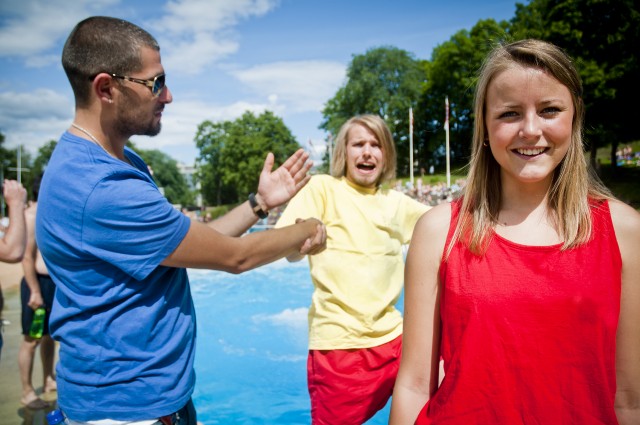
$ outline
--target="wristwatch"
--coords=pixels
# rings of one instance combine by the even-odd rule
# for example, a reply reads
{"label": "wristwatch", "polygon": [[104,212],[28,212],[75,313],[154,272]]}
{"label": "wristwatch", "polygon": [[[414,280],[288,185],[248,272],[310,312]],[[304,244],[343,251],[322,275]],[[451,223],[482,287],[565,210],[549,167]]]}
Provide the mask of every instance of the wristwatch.
{"label": "wristwatch", "polygon": [[253,211],[259,218],[264,219],[268,217],[268,211],[266,211],[261,207],[257,201],[254,193],[250,193],[248,197],[249,202],[251,207]]}

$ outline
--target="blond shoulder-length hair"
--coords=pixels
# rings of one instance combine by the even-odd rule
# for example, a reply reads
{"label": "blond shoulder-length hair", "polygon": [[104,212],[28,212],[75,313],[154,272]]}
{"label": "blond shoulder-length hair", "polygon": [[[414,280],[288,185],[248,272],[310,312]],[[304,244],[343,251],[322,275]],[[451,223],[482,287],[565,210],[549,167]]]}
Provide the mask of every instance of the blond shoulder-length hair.
{"label": "blond shoulder-length hair", "polygon": [[381,117],[371,114],[365,114],[352,117],[342,125],[337,135],[332,157],[331,175],[335,177],[341,177],[346,175],[347,161],[346,163],[348,137],[348,133],[351,128],[356,125],[360,125],[371,131],[375,136],[381,146],[384,160],[383,169],[377,184],[378,186],[386,182],[394,179],[396,174],[396,150],[392,135],[386,123]]}
{"label": "blond shoulder-length hair", "polygon": [[454,243],[462,240],[475,254],[481,254],[485,249],[496,223],[501,204],[501,181],[500,166],[494,158],[489,148],[483,145],[488,138],[485,121],[487,89],[494,77],[502,71],[515,66],[533,67],[542,70],[568,88],[572,98],[574,108],[571,141],[566,155],[554,171],[547,200],[552,222],[556,223],[557,230],[563,241],[562,249],[569,249],[590,240],[592,228],[589,199],[612,199],[613,195],[600,181],[588,165],[584,154],[582,133],[583,129],[584,107],[580,77],[569,56],[554,44],[538,40],[529,39],[495,47],[487,57],[480,70],[475,92],[475,116],[471,159],[458,222],[452,241],[447,250],[448,255]]}

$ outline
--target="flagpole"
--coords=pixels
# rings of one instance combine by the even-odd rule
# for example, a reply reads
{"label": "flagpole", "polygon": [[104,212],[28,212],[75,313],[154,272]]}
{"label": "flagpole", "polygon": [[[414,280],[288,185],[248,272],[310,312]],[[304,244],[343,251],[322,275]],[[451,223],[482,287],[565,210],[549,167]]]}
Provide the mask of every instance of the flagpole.
{"label": "flagpole", "polygon": [[18,183],[21,183],[21,174],[22,170],[21,163],[21,145],[18,146],[17,155],[17,179]]}
{"label": "flagpole", "polygon": [[413,187],[414,182],[414,174],[413,143],[413,114],[412,107],[410,107],[409,112],[410,123],[409,124],[409,146],[410,154],[409,158],[410,162],[410,180]]}
{"label": "flagpole", "polygon": [[329,133],[327,141],[328,142],[329,158],[329,173],[330,175],[332,171],[333,155],[333,149],[332,142],[333,138],[331,133]]}
{"label": "flagpole", "polygon": [[445,101],[445,120],[446,142],[446,175],[447,187],[449,188],[451,187],[450,168],[450,154],[449,131],[449,105],[448,96],[446,96]]}

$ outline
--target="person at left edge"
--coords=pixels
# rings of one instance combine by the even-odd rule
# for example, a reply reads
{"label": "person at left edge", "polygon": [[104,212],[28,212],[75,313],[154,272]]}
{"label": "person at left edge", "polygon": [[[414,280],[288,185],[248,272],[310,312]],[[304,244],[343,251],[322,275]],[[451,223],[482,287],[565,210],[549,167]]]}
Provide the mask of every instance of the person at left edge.
{"label": "person at left edge", "polygon": [[148,32],[130,22],[110,17],[90,17],[78,23],[69,36],[62,52],[62,63],[75,95],[76,107],[75,120],[59,140],[42,180],[36,224],[36,239],[48,269],[57,287],[50,322],[51,334],[60,344],[57,372],[58,404],[70,422],[95,423],[102,420],[140,424],[165,423],[196,424],[196,416],[191,397],[196,382],[193,368],[196,338],[195,316],[186,268],[205,268],[240,273],[297,252],[313,254],[325,248],[325,227],[316,219],[306,219],[284,229],[256,232],[238,238],[266,211],[289,200],[308,180],[309,158],[301,149],[273,172],[274,156],[269,152],[259,179],[257,195],[208,225],[190,220],[167,201],[157,188],[145,162],[125,145],[130,135],[158,135],[163,108],[172,101],[172,94],[166,84],[158,43]]}
{"label": "person at left edge", "polygon": [[[42,176],[35,176],[32,188],[33,199],[28,205],[24,212],[26,223],[26,248],[22,263],[24,275],[20,285],[22,315],[22,332],[23,336],[18,353],[18,364],[22,389],[20,403],[31,410],[48,408],[51,404],[37,395],[32,382],[33,369],[37,348],[39,347],[42,370],[43,386],[43,394],[52,394],[56,389],[54,370],[55,358],[55,344],[49,333],[48,323],[55,290],[55,286],[47,270],[35,240],[35,220],[37,215],[39,190]],[[47,310],[43,320],[43,335],[39,338],[30,335],[36,311],[39,307]]]}
{"label": "person at left edge", "polygon": [[[5,201],[8,207],[9,217],[9,224],[2,232],[2,236],[0,236],[0,261],[10,263],[16,263],[22,261],[26,246],[26,225],[24,212],[26,199],[26,191],[22,184],[18,181],[5,179],[2,185],[2,192]],[[0,354],[3,346],[2,327],[2,313],[4,305],[4,298],[0,287]]]}

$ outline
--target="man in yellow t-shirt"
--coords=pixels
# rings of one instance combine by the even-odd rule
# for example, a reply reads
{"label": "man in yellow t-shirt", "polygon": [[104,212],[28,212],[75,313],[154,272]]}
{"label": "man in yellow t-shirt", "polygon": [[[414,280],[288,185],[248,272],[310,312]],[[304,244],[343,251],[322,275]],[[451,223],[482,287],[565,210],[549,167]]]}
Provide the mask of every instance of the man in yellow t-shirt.
{"label": "man in yellow t-shirt", "polygon": [[[409,243],[415,223],[428,207],[395,190],[382,189],[380,185],[395,178],[396,154],[392,136],[385,122],[379,116],[363,115],[351,118],[340,129],[334,150],[331,176],[317,174],[290,202],[275,227],[281,227],[294,223],[297,217],[314,217],[325,223],[327,231],[326,251],[309,257],[311,276],[315,288],[309,313],[308,387],[311,399],[311,414],[314,425],[363,424],[385,406],[391,394],[400,361],[402,326],[402,316],[395,306],[403,286],[404,263],[401,246]],[[297,255],[288,259],[295,262],[304,257]]]}

